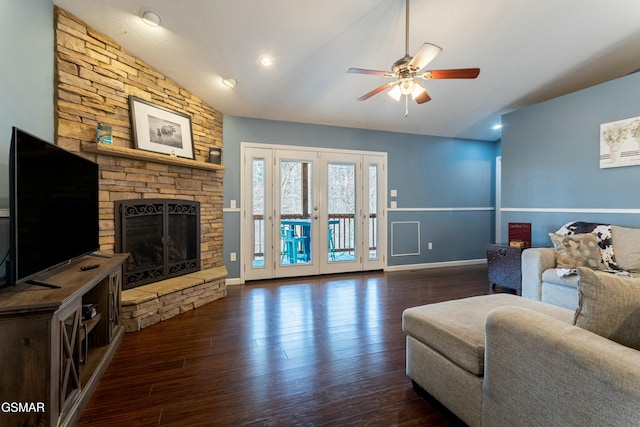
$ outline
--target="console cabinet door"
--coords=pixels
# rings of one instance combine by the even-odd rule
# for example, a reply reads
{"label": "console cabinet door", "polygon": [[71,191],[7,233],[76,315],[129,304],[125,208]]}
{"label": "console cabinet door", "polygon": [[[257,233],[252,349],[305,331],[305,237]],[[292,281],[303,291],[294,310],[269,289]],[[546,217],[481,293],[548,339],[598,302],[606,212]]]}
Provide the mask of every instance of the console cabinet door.
{"label": "console cabinet door", "polygon": [[[50,400],[55,393],[51,392],[48,379],[52,376],[52,363],[50,355],[50,338],[52,311],[33,314],[0,317],[0,402],[33,402],[40,405],[45,404],[44,411],[38,407],[36,411],[26,412],[13,412],[9,411],[0,413],[0,427],[27,426],[43,426],[54,425],[57,420],[57,408]],[[57,376],[57,369],[54,375]]]}
{"label": "console cabinet door", "polygon": [[121,290],[122,288],[122,269],[117,269],[109,278],[109,320],[110,324],[109,331],[109,342],[111,342],[116,330],[120,325]]}
{"label": "console cabinet door", "polygon": [[59,348],[54,350],[59,356],[59,380],[58,385],[59,395],[59,409],[60,419],[63,419],[79,395],[81,386],[80,382],[81,328],[82,321],[81,300],[77,298],[69,305],[59,311],[55,317],[59,330],[59,340],[57,341]]}

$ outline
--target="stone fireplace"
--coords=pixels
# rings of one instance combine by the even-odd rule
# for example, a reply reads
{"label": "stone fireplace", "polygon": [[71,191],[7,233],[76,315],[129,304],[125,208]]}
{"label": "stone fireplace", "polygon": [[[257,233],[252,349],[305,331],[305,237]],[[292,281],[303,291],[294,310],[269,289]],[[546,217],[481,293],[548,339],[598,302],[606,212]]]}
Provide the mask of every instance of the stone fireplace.
{"label": "stone fireplace", "polygon": [[[102,251],[124,251],[122,243],[118,243],[118,223],[122,221],[120,210],[129,211],[134,220],[147,216],[160,216],[166,212],[178,214],[187,213],[178,222],[181,227],[162,225],[162,231],[154,230],[147,225],[137,225],[126,240],[145,246],[140,256],[146,260],[128,272],[130,276],[122,282],[144,280],[133,286],[123,285],[121,318],[126,331],[136,331],[226,296],[225,278],[227,274],[222,258],[222,178],[224,166],[102,144],[82,142],[80,152],[96,154],[95,158],[100,166],[101,246]],[[180,251],[180,256],[167,257],[169,266],[175,261],[174,269],[165,277],[153,277],[160,268],[148,267],[149,258],[157,258],[165,249],[148,249],[163,241],[170,247],[195,230],[196,239]],[[185,268],[192,263],[194,268],[189,273],[176,271]],[[152,225],[158,222],[156,218],[151,221]]]}
{"label": "stone fireplace", "polygon": [[[223,297],[226,293],[222,231],[222,188],[225,166],[208,162],[210,149],[222,149],[222,114],[197,97],[74,16],[55,5],[55,122],[56,144],[99,163],[100,251],[107,254],[116,251],[116,202],[135,200],[171,199],[198,203],[200,208],[195,251],[199,251],[199,264],[197,270],[180,276],[161,279],[122,292],[122,321],[127,331],[137,330]],[[135,149],[130,120],[129,96],[140,98],[152,104],[190,116],[194,158],[189,159]],[[95,144],[97,123],[112,126],[112,144]]]}
{"label": "stone fireplace", "polygon": [[129,289],[168,278],[180,276],[200,270],[200,203],[195,201],[172,199],[136,199],[136,200],[115,201],[115,221],[116,227],[115,244],[116,252],[130,254],[125,266],[123,281],[123,289]]}

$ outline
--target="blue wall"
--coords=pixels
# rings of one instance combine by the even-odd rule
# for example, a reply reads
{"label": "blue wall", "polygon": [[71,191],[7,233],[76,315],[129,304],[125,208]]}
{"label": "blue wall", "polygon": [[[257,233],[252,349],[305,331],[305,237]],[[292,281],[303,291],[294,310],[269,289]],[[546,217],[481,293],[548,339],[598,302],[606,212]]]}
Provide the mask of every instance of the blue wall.
{"label": "blue wall", "polygon": [[[388,211],[388,230],[390,236],[393,223],[416,222],[420,224],[420,239],[412,227],[397,226],[393,241],[389,235],[388,266],[397,266],[449,261],[481,259],[485,257],[485,244],[491,241],[494,231],[494,188],[496,143],[490,142],[396,133],[225,116],[223,130],[225,175],[224,182],[224,206],[228,209],[230,200],[236,200],[240,208],[240,144],[244,142],[388,152],[387,189],[397,189],[398,197],[387,199],[397,201],[399,209]],[[227,210],[224,214],[224,251],[229,277],[240,278],[240,262],[229,262],[229,252],[240,252],[240,212]],[[420,249],[418,255],[405,255],[419,245]],[[427,242],[433,242],[433,250],[427,250]]]}
{"label": "blue wall", "polygon": [[599,169],[600,124],[640,116],[640,72],[511,113],[503,116],[502,155],[502,212],[501,231],[505,237],[508,222],[532,222],[533,245],[551,246],[547,233],[555,231],[567,222],[576,220],[611,223],[623,226],[640,227],[640,166],[634,166]]}
{"label": "blue wall", "polygon": [[0,70],[0,177],[0,209],[8,209],[8,156],[12,126],[17,126],[46,140],[53,141],[54,131],[53,118],[53,62],[53,6],[51,0],[41,0],[15,1],[2,0],[0,8],[0,56],[2,63]]}
{"label": "blue wall", "polygon": [[[16,126],[53,142],[54,133],[53,116],[53,67],[54,63],[53,54],[54,41],[53,34],[53,6],[51,0],[34,0],[20,1],[0,0],[0,56],[2,63],[0,70],[0,262],[8,249],[8,223],[7,212],[9,205],[8,194],[8,159],[12,126]],[[3,263],[0,267],[0,277],[4,277],[5,267]]]}

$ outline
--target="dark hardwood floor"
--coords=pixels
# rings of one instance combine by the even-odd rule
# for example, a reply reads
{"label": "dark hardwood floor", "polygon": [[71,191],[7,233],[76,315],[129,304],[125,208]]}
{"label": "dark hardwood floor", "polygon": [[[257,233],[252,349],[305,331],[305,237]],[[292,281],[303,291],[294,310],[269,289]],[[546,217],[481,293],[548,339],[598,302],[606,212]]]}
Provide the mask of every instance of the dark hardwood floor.
{"label": "dark hardwood floor", "polygon": [[127,334],[82,416],[80,426],[418,426],[461,426],[461,421],[432,399],[419,397],[405,374],[405,336],[401,328],[401,311],[409,307],[488,293],[487,265],[476,265],[400,272],[375,272],[254,282],[243,286],[229,286],[227,297],[135,333]]}

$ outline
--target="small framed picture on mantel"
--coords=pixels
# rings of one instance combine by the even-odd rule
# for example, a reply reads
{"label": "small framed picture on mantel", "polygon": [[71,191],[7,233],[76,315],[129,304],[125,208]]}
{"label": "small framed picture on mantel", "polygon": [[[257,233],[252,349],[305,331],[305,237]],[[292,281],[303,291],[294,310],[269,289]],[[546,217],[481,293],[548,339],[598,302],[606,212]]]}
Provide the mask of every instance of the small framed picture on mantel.
{"label": "small framed picture on mantel", "polygon": [[190,116],[162,107],[154,105],[137,97],[130,96],[129,101],[134,148],[179,157],[194,159],[194,149],[191,120]]}

